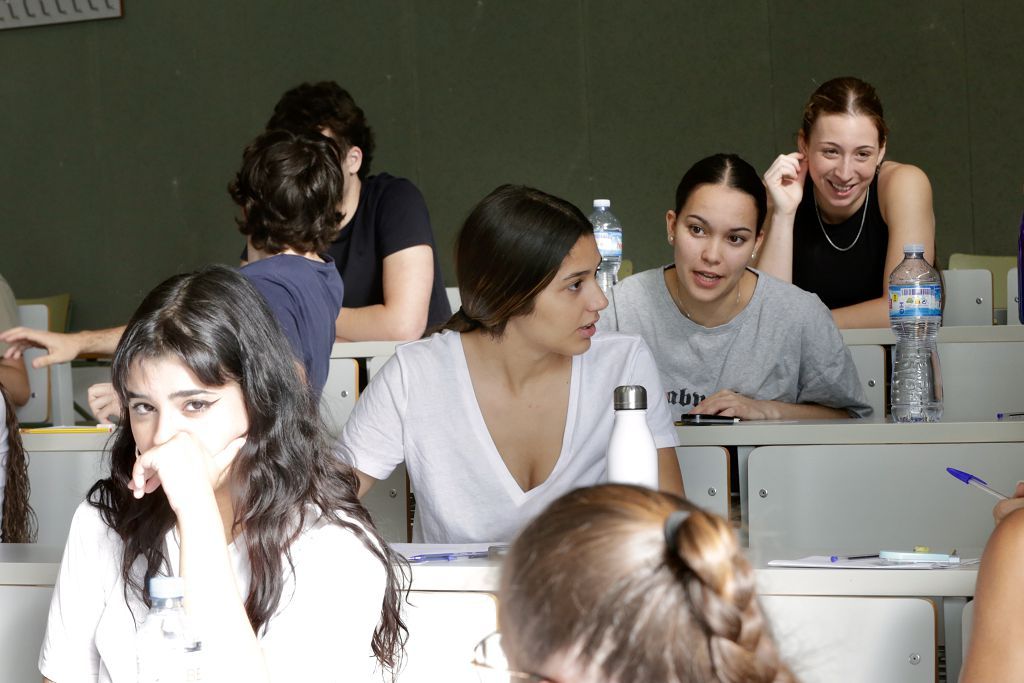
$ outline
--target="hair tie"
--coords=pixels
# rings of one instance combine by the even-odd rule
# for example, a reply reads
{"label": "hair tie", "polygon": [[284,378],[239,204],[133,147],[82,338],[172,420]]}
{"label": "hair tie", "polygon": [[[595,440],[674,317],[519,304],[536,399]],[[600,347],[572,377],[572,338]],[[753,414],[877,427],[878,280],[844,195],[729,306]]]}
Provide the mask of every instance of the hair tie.
{"label": "hair tie", "polygon": [[686,520],[690,516],[690,512],[685,510],[676,510],[669,515],[666,520],[664,526],[664,532],[665,542],[672,554],[678,554],[678,546],[677,542],[678,532],[681,526]]}

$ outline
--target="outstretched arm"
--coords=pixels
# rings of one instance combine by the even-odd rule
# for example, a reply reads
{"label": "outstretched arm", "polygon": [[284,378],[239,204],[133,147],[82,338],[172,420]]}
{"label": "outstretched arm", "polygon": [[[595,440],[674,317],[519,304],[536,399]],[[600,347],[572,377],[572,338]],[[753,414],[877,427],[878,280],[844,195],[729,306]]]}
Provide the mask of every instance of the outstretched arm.
{"label": "outstretched arm", "polygon": [[408,341],[418,339],[424,332],[428,318],[428,311],[434,276],[434,252],[431,246],[423,244],[407,248],[387,256],[383,261],[383,304],[354,308],[342,308],[336,323],[336,333],[338,341],[361,341],[384,340]]}
{"label": "outstretched arm", "polygon": [[887,293],[889,276],[904,258],[903,247],[908,244],[923,244],[925,248],[925,259],[934,266],[935,260],[935,223],[930,182],[924,172],[912,165],[890,162],[882,166],[879,178],[879,202],[882,215],[888,226],[889,236],[882,286],[883,295],[879,298],[832,310],[833,318],[840,329],[861,328],[883,328],[889,326]]}
{"label": "outstretched arm", "polygon": [[960,683],[1003,682],[1024,681],[1024,649],[1019,646],[1024,640],[1024,594],[1019,589],[1024,577],[1020,560],[1024,555],[1024,512],[1014,512],[998,525],[989,540],[981,560],[974,600],[975,610],[969,648],[961,674]]}
{"label": "outstretched arm", "polygon": [[797,404],[778,401],[753,399],[724,388],[707,397],[693,409],[694,413],[723,415],[729,417],[738,417],[745,420],[815,419],[840,419],[849,417],[847,411],[816,404]]}
{"label": "outstretched arm", "polygon": [[46,349],[47,354],[33,360],[33,367],[39,368],[57,363],[68,362],[83,354],[91,353],[112,355],[126,327],[121,327],[72,333],[58,333],[21,327],[15,327],[0,333],[0,340],[10,345],[3,357],[9,359],[20,359],[26,350],[33,347]]}
{"label": "outstretched arm", "polygon": [[6,389],[11,400],[15,406],[22,406],[26,404],[30,396],[30,388],[26,369],[23,359],[13,359],[1,358],[0,363],[0,382]]}

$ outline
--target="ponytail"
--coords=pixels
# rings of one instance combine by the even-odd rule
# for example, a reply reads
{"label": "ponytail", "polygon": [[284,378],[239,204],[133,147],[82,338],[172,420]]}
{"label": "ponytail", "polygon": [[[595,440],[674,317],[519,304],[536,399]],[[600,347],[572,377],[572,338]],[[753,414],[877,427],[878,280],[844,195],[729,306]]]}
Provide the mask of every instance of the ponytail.
{"label": "ponytail", "polygon": [[727,521],[675,496],[640,487],[608,484],[575,490],[557,500],[523,530],[511,548],[502,568],[500,626],[502,645],[511,665],[524,671],[548,661],[569,660],[574,671],[602,680],[639,680],[672,683],[793,683],[796,679],[780,658],[756,598],[754,575]]}
{"label": "ponytail", "polygon": [[5,406],[5,421],[8,434],[8,449],[5,462],[0,463],[5,469],[6,484],[3,490],[2,517],[0,524],[0,542],[9,543],[30,543],[35,541],[37,530],[36,515],[29,504],[30,488],[28,473],[28,459],[21,441],[18,422],[13,405],[5,388],[0,383],[0,398]]}
{"label": "ponytail", "polygon": [[686,595],[694,621],[699,625],[706,638],[713,680],[723,683],[782,683],[796,680],[782,662],[756,598],[756,588],[754,572],[739,546],[734,532],[725,519],[695,507],[692,511],[676,510],[666,518],[664,529],[669,565],[675,565],[679,582]]}

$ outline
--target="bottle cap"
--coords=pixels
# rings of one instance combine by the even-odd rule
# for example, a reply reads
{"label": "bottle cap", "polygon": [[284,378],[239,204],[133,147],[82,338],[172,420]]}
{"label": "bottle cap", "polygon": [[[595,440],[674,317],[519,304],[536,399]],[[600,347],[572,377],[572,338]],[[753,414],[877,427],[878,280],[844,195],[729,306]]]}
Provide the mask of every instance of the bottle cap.
{"label": "bottle cap", "polygon": [[181,577],[173,576],[153,576],[149,582],[149,590],[151,598],[164,599],[183,598],[185,586],[184,581]]}
{"label": "bottle cap", "polygon": [[647,395],[645,387],[641,385],[627,385],[617,387],[614,391],[614,410],[647,410]]}
{"label": "bottle cap", "polygon": [[594,208],[609,208],[611,203],[609,199],[594,199],[593,204]]}
{"label": "bottle cap", "polygon": [[905,254],[919,253],[923,253],[925,249],[924,244],[907,244],[902,248]]}

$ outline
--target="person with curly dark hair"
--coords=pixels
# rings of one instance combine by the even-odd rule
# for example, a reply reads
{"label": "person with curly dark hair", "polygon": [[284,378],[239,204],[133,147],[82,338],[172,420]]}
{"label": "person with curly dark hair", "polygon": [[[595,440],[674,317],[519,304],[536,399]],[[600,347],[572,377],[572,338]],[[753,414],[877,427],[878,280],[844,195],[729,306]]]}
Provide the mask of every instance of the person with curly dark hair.
{"label": "person with curly dark hair", "polygon": [[35,541],[37,530],[36,515],[29,504],[30,486],[28,474],[28,459],[21,440],[14,406],[6,387],[0,382],[0,410],[6,418],[0,422],[0,542],[11,543],[29,543]]}
{"label": "person with curly dark hair", "polygon": [[166,280],[145,298],[124,332],[113,359],[113,383],[122,407],[110,457],[110,476],[95,483],[74,515],[53,596],[39,666],[45,680],[136,680],[135,633],[150,603],[149,578],[174,574],[184,578],[186,605],[202,647],[204,681],[379,680],[380,669],[397,670],[406,633],[399,610],[406,573],[357,498],[358,481],[353,471],[333,456],[313,399],[281,347],[287,344],[279,324],[253,285],[235,270],[216,266]]}
{"label": "person with curly dark hair", "polygon": [[345,288],[332,259],[326,252],[340,230],[341,215],[337,207],[345,185],[337,145],[327,137],[276,130],[259,135],[245,150],[241,169],[229,186],[229,193],[242,210],[242,217],[237,220],[240,232],[247,236],[248,263],[241,270],[263,296],[283,329],[293,351],[315,395],[319,396],[327,379],[330,355],[335,339],[334,322],[341,308]]}
{"label": "person with curly dark hair", "polygon": [[375,144],[373,132],[364,113],[347,90],[332,81],[301,84],[283,94],[266,126],[267,130],[284,129],[296,132],[318,132],[337,141],[342,151],[342,165],[345,175],[345,190],[342,205],[342,231],[328,248],[346,285],[344,304],[335,326],[340,340],[390,340],[406,341],[419,338],[426,329],[443,323],[451,316],[427,208],[422,194],[411,181],[385,173],[370,174]]}
{"label": "person with curly dark hair", "polygon": [[[511,668],[520,670],[513,680],[603,683],[656,680],[660,683],[793,683],[796,678],[782,659],[756,595],[755,575],[727,521],[671,494],[633,486],[607,484],[574,490],[551,504],[521,532],[502,565],[499,614],[500,644]],[[497,641],[496,634],[478,645],[477,665],[488,666]]]}

